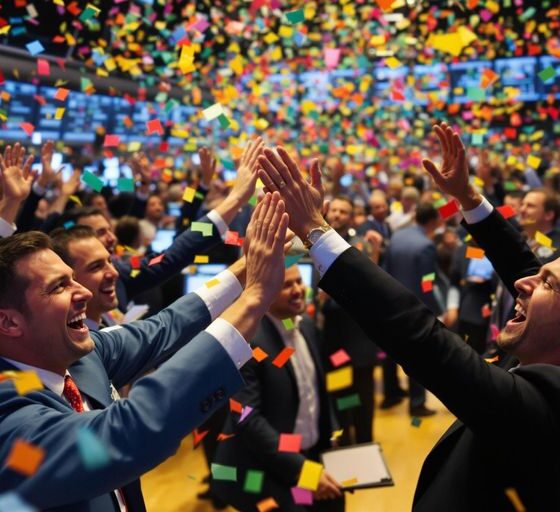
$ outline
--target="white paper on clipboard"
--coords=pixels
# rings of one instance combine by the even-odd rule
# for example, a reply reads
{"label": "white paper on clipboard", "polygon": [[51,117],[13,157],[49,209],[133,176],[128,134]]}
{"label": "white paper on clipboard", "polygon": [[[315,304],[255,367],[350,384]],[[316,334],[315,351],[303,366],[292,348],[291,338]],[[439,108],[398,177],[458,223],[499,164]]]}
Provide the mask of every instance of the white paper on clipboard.
{"label": "white paper on clipboard", "polygon": [[368,443],[348,447],[340,448],[328,451],[321,454],[321,459],[326,470],[340,483],[356,480],[355,483],[343,487],[346,489],[354,489],[370,487],[395,485],[393,481],[384,459],[381,447],[378,443]]}

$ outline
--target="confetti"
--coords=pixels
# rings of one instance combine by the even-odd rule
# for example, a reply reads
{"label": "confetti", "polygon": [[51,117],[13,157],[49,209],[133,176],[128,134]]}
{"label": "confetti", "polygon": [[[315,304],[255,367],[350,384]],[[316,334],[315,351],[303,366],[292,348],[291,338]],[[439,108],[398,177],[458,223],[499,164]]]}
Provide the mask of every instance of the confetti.
{"label": "confetti", "polygon": [[236,467],[212,463],[211,468],[212,478],[216,480],[237,481],[237,469]]}
{"label": "confetti", "polygon": [[257,362],[261,362],[262,361],[268,357],[268,354],[263,350],[259,347],[255,347],[252,352],[252,356]]}
{"label": "confetti", "polygon": [[204,237],[211,236],[212,236],[213,230],[213,224],[211,223],[205,222],[201,222],[195,221],[197,222],[192,222],[191,226],[191,230],[195,232],[201,232]]}
{"label": "confetti", "polygon": [[294,349],[289,347],[285,347],[274,359],[272,362],[273,365],[279,368],[282,368],[286,363],[295,351]]}
{"label": "confetti", "polygon": [[35,446],[21,439],[18,439],[14,441],[7,459],[5,463],[5,466],[13,470],[26,476],[32,476],[37,472],[45,457],[45,453],[43,449],[37,446]]}
{"label": "confetti", "polygon": [[343,349],[339,349],[339,350],[329,356],[331,362],[334,367],[338,367],[346,363],[350,362],[350,358],[346,351]]}
{"label": "confetti", "polygon": [[264,478],[264,472],[262,471],[249,469],[246,474],[243,489],[244,492],[253,493],[257,494],[261,492],[263,484]]}
{"label": "confetti", "polygon": [[319,463],[309,460],[305,460],[298,480],[297,487],[308,490],[313,491],[317,490],[319,482],[319,480],[323,470],[323,465]]}
{"label": "confetti", "polygon": [[297,453],[300,452],[301,446],[301,434],[293,434],[281,433],[279,437],[278,452],[293,452]]}
{"label": "confetti", "polygon": [[313,505],[313,494],[310,490],[297,487],[293,487],[290,489],[295,504],[300,505]]}
{"label": "confetti", "polygon": [[328,372],[326,375],[326,387],[327,391],[331,392],[340,390],[351,386],[353,382],[353,370],[351,366],[347,366],[333,371]]}
{"label": "confetti", "polygon": [[360,406],[361,402],[358,394],[353,394],[348,396],[339,398],[336,401],[337,410],[341,411]]}
{"label": "confetti", "polygon": [[93,431],[86,427],[83,427],[78,430],[77,441],[78,450],[83,464],[87,471],[92,471],[108,466],[111,461],[110,457],[106,448],[102,442]]}
{"label": "confetti", "polygon": [[468,259],[481,259],[485,257],[485,253],[483,249],[477,247],[467,246],[465,256]]}
{"label": "confetti", "polygon": [[209,256],[207,255],[195,255],[194,259],[194,263],[197,264],[205,264],[209,262]]}

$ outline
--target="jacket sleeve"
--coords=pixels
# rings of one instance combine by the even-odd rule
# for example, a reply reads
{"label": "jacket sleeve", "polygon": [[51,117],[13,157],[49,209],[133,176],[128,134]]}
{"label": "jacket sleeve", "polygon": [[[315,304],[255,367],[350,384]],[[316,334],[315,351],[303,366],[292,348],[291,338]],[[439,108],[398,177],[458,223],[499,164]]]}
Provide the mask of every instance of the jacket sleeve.
{"label": "jacket sleeve", "polygon": [[513,283],[520,278],[536,274],[541,267],[541,263],[532,252],[520,234],[496,209],[486,219],[474,224],[462,223],[485,252],[499,276],[513,296],[518,296]]}
{"label": "jacket sleeve", "polygon": [[[44,459],[37,472],[27,478],[5,467],[0,468],[0,491],[13,490],[41,510],[83,501],[108,492],[127,484],[175,453],[184,437],[207,418],[241,387],[242,380],[231,359],[217,340],[203,331],[155,372],[139,380],[131,390],[129,397],[115,402],[105,409],[77,414],[62,403],[60,409],[48,403],[45,392],[37,392],[19,396],[14,390],[12,384],[7,382],[0,384],[0,459],[5,460],[14,441],[20,438],[44,451]],[[78,432],[88,430],[101,442],[110,461],[98,469],[86,469],[77,441]],[[209,396],[214,397],[210,407],[203,407]]]}
{"label": "jacket sleeve", "polygon": [[[131,274],[132,268],[129,262],[117,261],[116,267],[127,292],[128,298],[132,299],[138,294],[161,284],[179,272],[193,261],[196,254],[204,252],[221,242],[221,238],[216,227],[211,223],[206,216],[199,220],[212,225],[212,235],[204,237],[202,233],[193,231],[189,229],[177,237],[166,252],[164,258],[158,263],[150,266],[147,257],[142,261],[139,274],[132,278]],[[150,259],[156,255],[152,254]]]}
{"label": "jacket sleeve", "polygon": [[555,420],[547,401],[536,386],[530,381],[515,373],[511,373],[487,363],[456,335],[447,329],[405,288],[353,248],[349,248],[335,260],[319,284],[328,293],[354,318],[371,339],[375,340],[407,373],[435,394],[452,412],[475,432],[493,434],[499,429],[500,433],[511,440],[529,431],[545,436],[557,430],[557,426],[552,427]]}

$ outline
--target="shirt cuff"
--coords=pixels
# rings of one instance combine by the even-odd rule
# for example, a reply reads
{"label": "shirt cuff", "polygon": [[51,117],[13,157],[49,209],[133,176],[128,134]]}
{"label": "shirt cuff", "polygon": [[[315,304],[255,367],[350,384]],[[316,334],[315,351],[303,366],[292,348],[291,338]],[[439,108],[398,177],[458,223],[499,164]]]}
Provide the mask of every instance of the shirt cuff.
{"label": "shirt cuff", "polygon": [[16,230],[17,228],[15,224],[11,224],[7,222],[7,221],[0,217],[0,238],[4,237],[8,237],[12,235]]}
{"label": "shirt cuff", "polygon": [[482,203],[475,208],[470,210],[462,210],[463,217],[468,224],[474,224],[480,222],[488,217],[492,212],[494,208],[490,202],[484,197],[483,198]]}
{"label": "shirt cuff", "polygon": [[41,186],[37,181],[35,181],[32,186],[32,189],[35,194],[42,197],[43,195],[44,197],[47,191],[47,189],[46,188]]}
{"label": "shirt cuff", "polygon": [[313,262],[321,277],[322,278],[332,264],[338,257],[338,256],[351,247],[333,228],[321,236],[317,242],[310,248],[310,255]]}
{"label": "shirt cuff", "polygon": [[205,331],[212,336],[221,344],[233,361],[238,370],[248,361],[252,358],[252,351],[248,343],[234,326],[222,318],[218,318],[207,327]]}
{"label": "shirt cuff", "polygon": [[225,239],[226,233],[228,230],[228,226],[223,219],[220,214],[215,211],[216,210],[211,210],[207,215],[208,219],[214,224],[218,231],[222,239]]}
{"label": "shirt cuff", "polygon": [[240,283],[233,273],[228,270],[224,270],[214,278],[210,279],[205,285],[194,291],[205,303],[213,321],[234,302],[241,293],[243,289]]}

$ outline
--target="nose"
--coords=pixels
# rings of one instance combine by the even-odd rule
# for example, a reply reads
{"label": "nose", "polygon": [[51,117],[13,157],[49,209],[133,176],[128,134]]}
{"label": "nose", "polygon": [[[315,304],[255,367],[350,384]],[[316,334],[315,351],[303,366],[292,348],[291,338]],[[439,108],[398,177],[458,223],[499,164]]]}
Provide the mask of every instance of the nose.
{"label": "nose", "polygon": [[105,274],[105,278],[110,280],[112,281],[116,280],[118,276],[118,272],[113,264],[107,264],[107,266]]}
{"label": "nose", "polygon": [[85,301],[83,302],[88,302],[93,296],[93,294],[86,288],[79,283],[75,281],[74,282],[74,283],[76,287],[76,291],[73,295],[72,298],[74,302]]}
{"label": "nose", "polygon": [[516,289],[519,293],[524,295],[531,296],[534,290],[538,284],[540,278],[536,275],[520,278],[516,281],[515,281],[514,285]]}

